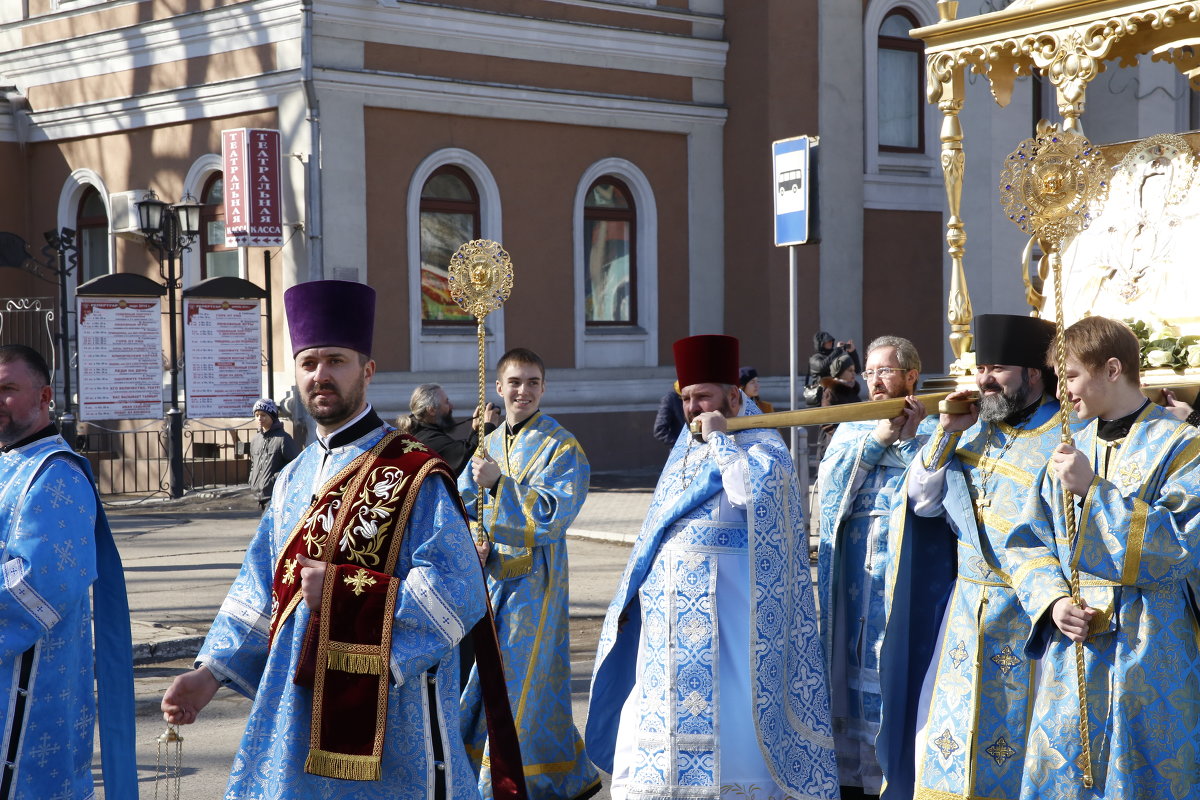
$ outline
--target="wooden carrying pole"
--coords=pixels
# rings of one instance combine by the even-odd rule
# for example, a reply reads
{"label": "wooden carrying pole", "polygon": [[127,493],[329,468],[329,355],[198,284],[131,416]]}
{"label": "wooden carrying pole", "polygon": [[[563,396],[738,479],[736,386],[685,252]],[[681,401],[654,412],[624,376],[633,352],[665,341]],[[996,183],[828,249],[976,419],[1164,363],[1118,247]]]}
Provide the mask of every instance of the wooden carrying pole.
{"label": "wooden carrying pole", "polygon": [[[786,411],[731,418],[727,419],[727,429],[732,432],[754,429],[792,427],[847,422],[889,419],[899,415],[905,406],[905,397],[884,400],[863,402],[816,408]],[[977,393],[963,401],[944,402],[949,393],[945,391],[914,396],[932,413],[966,413],[970,404],[978,398]],[[694,421],[691,428],[694,433],[698,431]]]}

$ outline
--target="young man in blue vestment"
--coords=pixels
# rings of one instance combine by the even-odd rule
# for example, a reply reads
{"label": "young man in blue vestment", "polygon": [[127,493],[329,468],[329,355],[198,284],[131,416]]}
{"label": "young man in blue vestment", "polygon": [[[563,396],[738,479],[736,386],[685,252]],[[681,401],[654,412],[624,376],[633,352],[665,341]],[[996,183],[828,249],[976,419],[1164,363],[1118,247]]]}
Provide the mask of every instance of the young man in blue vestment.
{"label": "young man in blue vestment", "polygon": [[[1132,331],[1120,321],[1088,316],[1066,329],[1066,385],[1077,416],[1090,423],[1074,435],[1074,444],[1057,446],[1021,521],[1010,533],[1007,552],[1012,581],[1034,626],[1027,651],[1041,662],[1021,792],[1021,800],[1200,798],[1200,612],[1194,587],[1200,562],[1200,438],[1195,429],[1143,397],[1139,387],[1139,343]],[[1075,648],[1082,642],[1093,787],[1082,785],[1079,687]],[[1076,531],[1072,542],[1064,518],[1064,491],[1073,507]],[[1071,600],[1070,575],[1077,571],[1082,604]]]}
{"label": "young man in blue vestment", "polygon": [[[477,519],[479,496],[483,491],[481,523],[474,523],[508,678],[508,691],[513,707],[530,797],[539,800],[569,800],[591,796],[601,788],[598,773],[583,752],[583,742],[573,723],[570,684],[568,567],[566,533],[586,499],[590,472],[588,461],[575,437],[539,408],[545,389],[545,369],[541,358],[531,350],[516,347],[503,355],[496,366],[496,391],[504,403],[505,421],[485,438],[485,457],[473,457],[471,467],[459,477],[459,487],[470,518]],[[493,796],[490,744],[481,703],[481,672],[478,664],[471,673],[462,698],[462,723],[469,754],[480,772],[479,789],[486,799]]]}
{"label": "young man in blue vestment", "polygon": [[840,423],[821,461],[818,482],[820,529],[818,581],[821,617],[821,636],[831,675],[831,705],[842,799],[878,796],[883,776],[874,752],[881,704],[878,660],[884,625],[884,579],[887,561],[889,516],[895,501],[903,502],[903,475],[934,426],[923,405],[912,398],[920,375],[921,362],[914,344],[903,337],[886,336],[877,338],[868,346],[864,373],[871,399],[908,398],[902,413],[889,420]]}
{"label": "young man in blue vestment", "polygon": [[[910,467],[903,488],[907,501],[897,507],[890,524],[885,599],[887,617],[880,657],[882,712],[876,751],[884,774],[884,800],[938,797],[1013,799],[1019,797],[1027,738],[1028,709],[1032,701],[1034,669],[1022,650],[1031,627],[1004,570],[1000,549],[1031,493],[1034,481],[1059,439],[1058,404],[1052,397],[1053,376],[1044,358],[1055,331],[1052,323],[1031,317],[990,314],[975,317],[976,382],[982,398],[969,414],[941,414],[937,428]],[[966,392],[955,392],[948,399],[965,399]]]}
{"label": "young man in blue vestment", "polygon": [[674,354],[686,418],[699,426],[703,441],[681,435],[669,456],[645,521],[604,622],[594,669],[586,735],[588,753],[596,764],[612,774],[612,800],[837,798],[838,780],[829,712],[828,682],[819,640],[802,503],[793,463],[779,434],[773,428],[728,433],[727,418],[759,413],[738,388],[738,340],[732,337],[702,334],[675,342]]}
{"label": "young man in blue vestment", "polygon": [[[93,797],[93,734],[97,721],[97,696],[105,794],[114,800],[136,800],[138,794],[134,749],[134,703],[130,625],[122,566],[86,461],[74,453],[50,421],[49,409],[53,396],[47,364],[39,353],[23,345],[0,345],[0,570],[0,679],[6,716],[0,738],[0,798],[11,800],[86,800]],[[93,608],[96,646],[93,653]]]}
{"label": "young man in blue vestment", "polygon": [[376,369],[370,356],[376,295],[367,285],[341,281],[316,281],[293,286],[284,293],[299,392],[317,427],[318,438],[280,473],[270,504],[247,551],[244,563],[197,657],[197,668],[176,678],[161,702],[168,723],[192,723],[222,685],[253,699],[246,731],[233,763],[226,798],[338,798],[376,800],[479,797],[458,726],[457,644],[485,613],[486,598],[479,564],[448,467],[422,444],[389,428],[366,401],[366,390]]}

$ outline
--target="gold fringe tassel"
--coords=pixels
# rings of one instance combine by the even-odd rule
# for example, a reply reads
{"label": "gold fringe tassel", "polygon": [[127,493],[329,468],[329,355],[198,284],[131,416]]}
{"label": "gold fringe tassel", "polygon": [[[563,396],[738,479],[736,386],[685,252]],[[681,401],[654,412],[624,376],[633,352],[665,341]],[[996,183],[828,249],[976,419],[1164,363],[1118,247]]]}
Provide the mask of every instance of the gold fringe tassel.
{"label": "gold fringe tassel", "polygon": [[503,580],[528,575],[532,567],[532,557],[529,550],[524,549],[523,554],[508,558],[502,557],[500,572],[500,576]]}
{"label": "gold fringe tassel", "polygon": [[382,675],[385,671],[385,664],[383,659],[380,655],[349,652],[342,651],[330,648],[327,658],[328,669],[357,674]]}
{"label": "gold fringe tassel", "polygon": [[363,756],[337,753],[311,748],[306,760],[305,772],[326,777],[348,780],[367,781],[377,781],[381,779],[381,758],[374,756]]}

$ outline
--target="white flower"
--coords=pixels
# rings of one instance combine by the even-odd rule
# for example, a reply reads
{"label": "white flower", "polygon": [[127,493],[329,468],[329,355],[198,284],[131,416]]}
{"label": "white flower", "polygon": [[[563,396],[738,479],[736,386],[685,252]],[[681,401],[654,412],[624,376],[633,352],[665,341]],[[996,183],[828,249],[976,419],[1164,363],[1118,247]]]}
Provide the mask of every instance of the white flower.
{"label": "white flower", "polygon": [[1169,364],[1172,359],[1171,352],[1160,349],[1155,349],[1147,352],[1146,356],[1146,360],[1149,365],[1153,367],[1163,367]]}
{"label": "white flower", "polygon": [[1200,344],[1194,344],[1187,347],[1186,352],[1186,362],[1189,367],[1200,367]]}
{"label": "white flower", "polygon": [[1163,324],[1153,331],[1149,338],[1150,342],[1162,339],[1177,338],[1181,335],[1178,327],[1170,324]]}

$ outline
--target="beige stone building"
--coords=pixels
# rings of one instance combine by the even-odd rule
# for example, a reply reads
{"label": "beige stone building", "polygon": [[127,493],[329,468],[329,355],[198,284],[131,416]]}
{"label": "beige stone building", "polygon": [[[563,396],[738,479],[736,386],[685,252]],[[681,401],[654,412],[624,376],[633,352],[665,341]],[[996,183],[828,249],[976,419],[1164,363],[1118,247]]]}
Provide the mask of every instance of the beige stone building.
{"label": "beige stone building", "polygon": [[[597,470],[657,465],[667,450],[649,435],[656,407],[673,380],[671,342],[694,332],[726,332],[742,338],[743,360],[765,374],[765,396],[785,408],[788,364],[788,253],[773,246],[771,140],[819,133],[822,244],[800,248],[798,305],[802,364],[817,328],[860,342],[893,332],[913,337],[936,373],[945,359],[942,195],[935,113],[923,105],[921,53],[904,31],[936,20],[933,0],[248,0],[0,0],[0,228],[41,245],[44,230],[73,229],[81,263],[69,286],[114,271],[158,277],[156,262],[137,232],[130,204],[148,190],[171,202],[190,194],[206,204],[200,240],[181,258],[184,288],[214,275],[236,275],[263,285],[263,250],[224,248],[220,132],[243,126],[282,131],[285,245],[269,250],[273,270],[276,396],[291,384],[281,292],[296,282],[325,277],[365,281],[380,292],[375,354],[380,368],[369,398],[388,417],[406,409],[412,386],[432,379],[445,384],[462,415],[474,404],[475,325],[456,314],[444,291],[446,258],[459,241],[479,237],[501,240],[517,265],[512,299],[489,320],[489,362],[510,346],[538,349],[550,368],[544,407],[577,433]],[[0,268],[0,298],[55,295],[57,288],[23,271]]]}

